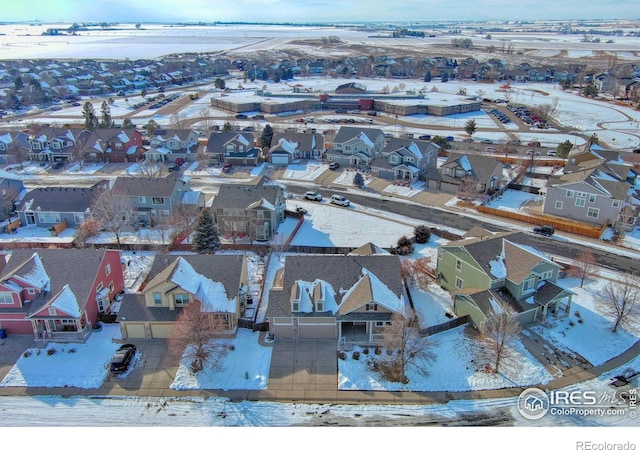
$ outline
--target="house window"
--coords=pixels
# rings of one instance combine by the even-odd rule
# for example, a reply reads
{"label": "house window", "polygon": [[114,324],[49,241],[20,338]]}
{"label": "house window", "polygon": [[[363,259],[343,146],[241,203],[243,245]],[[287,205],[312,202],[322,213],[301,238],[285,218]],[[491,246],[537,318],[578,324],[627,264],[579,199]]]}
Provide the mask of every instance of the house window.
{"label": "house window", "polygon": [[595,203],[596,201],[596,195],[594,194],[589,194],[589,203]]}
{"label": "house window", "polygon": [[293,301],[291,307],[292,312],[298,312],[299,310],[299,302],[297,301]]}
{"label": "house window", "polygon": [[112,281],[109,285],[109,292],[113,292],[114,290],[114,284]]}
{"label": "house window", "polygon": [[141,204],[145,204],[146,202],[146,197],[142,196],[138,197],[138,203]]}
{"label": "house window", "polygon": [[177,293],[179,294],[174,294],[174,301],[176,305],[187,305],[189,302],[189,294],[183,293]]}
{"label": "house window", "polygon": [[13,298],[11,293],[6,291],[0,291],[0,304],[13,304]]}
{"label": "house window", "polygon": [[35,289],[31,288],[29,288],[28,287],[27,292],[30,295],[34,295],[35,293]]}
{"label": "house window", "polygon": [[161,305],[162,303],[162,296],[160,292],[154,292],[153,294],[154,304],[157,305]]}
{"label": "house window", "polygon": [[104,286],[103,287],[103,283],[100,283],[96,288],[96,293],[98,293],[102,290]]}
{"label": "house window", "polygon": [[110,275],[111,272],[111,268],[110,264],[107,264],[105,267],[105,273],[107,276]]}
{"label": "house window", "polygon": [[49,307],[48,310],[48,315],[52,316],[56,316],[57,314],[57,312],[55,308],[53,307]]}
{"label": "house window", "polygon": [[457,168],[456,170],[455,168],[455,177],[457,178],[461,178],[465,175],[465,171],[461,169]]}
{"label": "house window", "polygon": [[456,276],[455,285],[457,289],[462,289],[463,285],[463,280],[461,278],[457,277]]}
{"label": "house window", "polygon": [[523,289],[524,291],[528,291],[533,289],[535,285],[535,279],[533,278],[529,278],[523,282]]}
{"label": "house window", "polygon": [[59,223],[60,221],[60,215],[59,213],[47,212],[42,212],[38,213],[38,218],[39,222],[44,223]]}
{"label": "house window", "polygon": [[318,301],[316,304],[316,310],[319,312],[323,312],[324,310],[324,302],[322,301]]}
{"label": "house window", "polygon": [[614,199],[612,202],[612,207],[615,208],[619,208],[620,204],[620,200]]}
{"label": "house window", "polygon": [[586,202],[584,198],[576,198],[575,201],[575,206],[580,207],[584,207],[586,204]]}
{"label": "house window", "polygon": [[164,202],[165,204],[164,198],[158,197],[153,197],[152,199],[152,203],[155,205],[164,205]]}
{"label": "house window", "polygon": [[598,218],[599,214],[599,209],[597,208],[590,208],[592,207],[588,208],[587,216],[591,218]]}
{"label": "house window", "polygon": [[398,162],[398,156],[396,155],[391,155],[389,159],[389,162],[392,164],[397,164]]}
{"label": "house window", "polygon": [[450,176],[451,174],[451,169],[449,168],[445,168],[445,175],[446,175]]}
{"label": "house window", "polygon": [[457,271],[461,271],[462,267],[462,261],[460,259],[456,259],[456,269]]}
{"label": "house window", "polygon": [[567,190],[566,193],[566,197],[571,198],[573,198],[575,194],[575,191],[569,190]]}
{"label": "house window", "polygon": [[441,249],[438,249],[438,259],[440,260],[442,259],[442,255],[443,253]]}
{"label": "house window", "polygon": [[161,210],[160,211],[160,215],[163,217],[169,217],[170,215],[170,214],[169,210],[163,209]]}
{"label": "house window", "polygon": [[385,323],[384,321],[376,321],[375,324],[376,327],[383,327]]}
{"label": "house window", "polygon": [[560,210],[563,209],[563,201],[556,201],[555,204],[555,208]]}
{"label": "house window", "polygon": [[366,311],[377,311],[378,307],[377,303],[373,302],[368,302],[366,306]]}
{"label": "house window", "polygon": [[74,220],[76,224],[82,224],[84,221],[85,217],[83,213],[74,213]]}

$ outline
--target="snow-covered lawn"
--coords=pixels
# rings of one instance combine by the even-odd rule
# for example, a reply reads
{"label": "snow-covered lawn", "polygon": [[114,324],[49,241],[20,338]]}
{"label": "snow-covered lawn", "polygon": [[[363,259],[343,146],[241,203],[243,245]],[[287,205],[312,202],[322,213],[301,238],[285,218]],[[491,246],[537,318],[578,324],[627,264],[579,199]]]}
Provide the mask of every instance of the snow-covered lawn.
{"label": "snow-covered lawn", "polygon": [[521,213],[524,207],[529,206],[542,206],[543,198],[542,196],[521,191],[507,189],[504,193],[492,201],[488,202],[486,206],[497,209],[513,211]]}
{"label": "snow-covered lawn", "polygon": [[[20,356],[5,378],[0,383],[2,387],[13,386],[36,387],[64,387],[97,388],[101,386],[109,374],[109,364],[112,357],[119,344],[113,342],[113,339],[121,339],[119,324],[103,324],[101,330],[94,330],[85,343],[62,344],[56,343],[49,343],[43,349],[33,348],[29,349]],[[132,362],[130,370],[140,361],[141,356],[139,351]]]}
{"label": "snow-covered lawn", "polygon": [[[366,356],[361,347],[355,347],[353,351],[346,352],[346,360],[338,359],[338,385],[341,390],[421,391],[470,391],[549,383],[553,378],[540,363],[535,360],[518,340],[510,344],[511,354],[501,364],[501,369],[497,375],[485,368],[492,363],[485,346],[477,337],[477,333],[471,330],[467,324],[429,337],[429,348],[435,357],[424,364],[428,374],[423,374],[414,367],[410,367],[406,374],[409,380],[407,384],[382,380],[378,373],[368,370],[367,360],[371,358],[385,358],[385,353],[376,356],[372,350]],[[359,352],[359,360],[352,359],[354,351]]]}
{"label": "snow-covered lawn", "polygon": [[554,321],[554,327],[535,326],[534,330],[558,347],[579,354],[594,365],[600,365],[625,351],[640,339],[640,327],[635,327],[629,330],[620,328],[616,333],[612,333],[613,319],[604,314],[600,306],[601,302],[600,297],[606,284],[612,281],[601,278],[585,281],[583,288],[580,288],[580,280],[575,278],[566,278],[558,280],[559,285],[576,293],[572,300],[572,311],[569,317]]}
{"label": "snow-covered lawn", "polygon": [[235,338],[227,343],[234,346],[234,350],[229,351],[223,361],[223,367],[222,371],[205,370],[194,375],[189,368],[190,361],[182,360],[175,378],[170,387],[176,390],[203,389],[217,389],[228,390],[232,389],[245,390],[263,390],[267,388],[272,348],[267,346],[261,345],[258,341],[260,334],[247,329],[239,329]]}
{"label": "snow-covered lawn", "polygon": [[314,181],[328,169],[328,165],[318,162],[310,161],[305,164],[291,164],[287,166],[283,176],[284,179]]}

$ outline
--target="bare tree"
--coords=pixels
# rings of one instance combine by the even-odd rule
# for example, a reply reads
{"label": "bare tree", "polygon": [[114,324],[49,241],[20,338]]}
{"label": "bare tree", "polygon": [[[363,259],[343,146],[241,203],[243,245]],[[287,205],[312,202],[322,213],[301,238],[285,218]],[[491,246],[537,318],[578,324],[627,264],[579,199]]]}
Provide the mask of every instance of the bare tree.
{"label": "bare tree", "polygon": [[430,259],[429,257],[416,259],[414,258],[403,258],[401,261],[401,271],[408,283],[414,284],[421,289],[426,289],[432,280],[431,271],[429,267]]}
{"label": "bare tree", "polygon": [[212,125],[212,121],[210,117],[211,113],[208,107],[204,107],[198,112],[198,116],[201,120],[200,121],[200,125],[208,130],[211,125]]}
{"label": "bare tree", "polygon": [[143,177],[148,178],[162,178],[164,174],[163,167],[156,162],[149,161],[145,160],[138,164],[138,171]]}
{"label": "bare tree", "polygon": [[423,374],[427,374],[426,363],[436,357],[430,348],[430,343],[426,336],[421,336],[418,327],[418,322],[413,310],[409,311],[406,316],[398,313],[392,315],[390,324],[384,327],[382,333],[384,346],[392,352],[387,359],[379,360],[374,363],[374,369],[381,373],[382,377],[390,381],[408,383],[408,379],[406,375],[407,369],[412,368]]}
{"label": "bare tree", "polygon": [[177,320],[172,327],[167,340],[169,349],[175,354],[182,355],[185,359],[190,360],[190,370],[194,373],[202,371],[205,364],[214,371],[222,368],[224,358],[229,350],[229,346],[225,342],[227,323],[221,315],[202,311],[202,304],[196,300],[184,307]]}
{"label": "bare tree", "polygon": [[180,202],[173,210],[173,223],[176,234],[187,233],[191,231],[200,211],[201,207],[195,204],[185,203]]}
{"label": "bare tree", "polygon": [[182,114],[178,113],[175,113],[170,116],[170,123],[172,128],[179,129],[179,130],[186,129],[187,127],[186,121],[186,117]]}
{"label": "bare tree", "polygon": [[614,324],[612,328],[612,332],[616,333],[619,327],[627,327],[630,325],[635,325],[640,317],[640,288],[637,276],[627,273],[623,273],[619,280],[610,282],[605,285],[602,293],[600,306],[604,313],[612,316],[614,320]]}
{"label": "bare tree", "polygon": [[462,178],[459,188],[458,196],[462,198],[469,199],[474,199],[481,195],[482,189],[478,181],[475,177],[469,175]]}
{"label": "bare tree", "polygon": [[10,145],[8,151],[8,155],[14,159],[20,166],[21,171],[24,167],[24,162],[28,160],[30,154],[29,149],[23,146],[17,141],[13,141]]}
{"label": "bare tree", "polygon": [[135,223],[136,215],[129,198],[114,195],[113,191],[109,189],[101,193],[94,204],[92,210],[92,217],[99,222],[102,230],[113,234],[117,242],[118,246],[121,246],[121,237],[123,230],[127,227],[131,226]]}
{"label": "bare tree", "polygon": [[2,191],[2,195],[0,198],[0,220],[4,221],[10,217],[15,211],[16,202],[20,194],[19,190],[15,187],[12,186]]}
{"label": "bare tree", "polygon": [[504,313],[487,319],[483,322],[480,328],[480,332],[489,344],[489,349],[494,359],[493,369],[494,373],[499,373],[500,363],[508,352],[508,343],[516,338],[521,329],[521,325],[512,310],[507,309]]}
{"label": "bare tree", "polygon": [[597,262],[595,257],[591,251],[587,250],[582,250],[577,256],[573,264],[569,269],[569,275],[579,278],[581,279],[580,287],[583,288],[584,281],[597,275],[598,271]]}

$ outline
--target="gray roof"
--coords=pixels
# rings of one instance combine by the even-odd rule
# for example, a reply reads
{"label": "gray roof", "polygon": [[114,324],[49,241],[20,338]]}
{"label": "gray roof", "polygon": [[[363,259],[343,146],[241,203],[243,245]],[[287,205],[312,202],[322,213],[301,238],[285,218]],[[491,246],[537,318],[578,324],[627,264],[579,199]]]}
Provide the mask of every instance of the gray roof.
{"label": "gray roof", "polygon": [[240,137],[247,141],[249,147],[253,147],[255,138],[253,134],[249,132],[212,132],[209,137],[206,149],[207,153],[226,153],[225,144]]}
{"label": "gray roof", "polygon": [[207,278],[223,284],[227,293],[231,296],[237,295],[241,280],[240,279],[244,262],[243,256],[239,255],[219,255],[201,254],[169,255],[159,254],[155,257],[151,268],[145,280],[145,284],[149,282],[179,258],[183,259],[191,265],[195,271]]}
{"label": "gray roof", "polygon": [[[331,285],[336,293],[336,302],[340,305],[344,291],[349,289],[362,277],[362,269],[365,268],[372,273],[394,293],[400,298],[404,293],[399,257],[395,255],[384,255],[380,254],[370,256],[348,255],[287,255],[285,260],[283,290],[281,291],[271,290],[267,313],[267,317],[283,317],[296,315],[291,312],[290,299],[291,290],[295,282],[300,280],[307,281],[323,280]],[[299,315],[304,313],[295,313]]]}
{"label": "gray roof", "polygon": [[298,145],[297,149],[303,151],[307,151],[316,149],[321,150],[324,148],[324,137],[322,134],[314,133],[275,133],[272,139],[272,148],[277,147],[282,139],[288,141],[297,143]]}
{"label": "gray roof", "polygon": [[213,200],[211,208],[240,208],[245,209],[259,200],[263,199],[276,206],[283,190],[280,186],[274,185],[260,185],[254,186],[231,184],[224,184],[220,186],[218,193]]}
{"label": "gray roof", "polygon": [[133,176],[129,177],[117,177],[112,187],[113,194],[117,196],[134,197],[142,196],[151,197],[170,197],[177,187],[187,185],[187,182],[179,178],[178,174],[171,174],[164,178],[137,177]]}
{"label": "gray roof", "polygon": [[375,143],[380,137],[384,137],[384,133],[380,129],[376,128],[354,127],[346,126],[342,126],[334,138],[334,142],[345,142],[349,140],[357,137],[361,134],[366,135],[371,141]]}
{"label": "gray roof", "polygon": [[50,290],[46,295],[36,298],[32,303],[29,311],[34,312],[43,307],[50,298],[60,292],[67,283],[75,295],[81,308],[85,307],[102,261],[106,252],[117,250],[95,249],[18,249],[12,251],[6,266],[0,274],[0,280],[6,280],[15,274],[26,273],[30,271],[25,263],[28,263],[34,254],[38,255],[42,261],[45,270],[50,280]]}
{"label": "gray roof", "polygon": [[90,211],[98,196],[108,188],[109,180],[104,180],[89,188],[71,187],[53,187],[37,188],[30,191],[24,196],[18,208],[21,211],[44,211],[67,212],[76,212],[81,213]]}
{"label": "gray roof", "polygon": [[140,294],[126,294],[123,299],[117,316],[116,321],[121,322],[127,321],[131,322],[135,321],[156,322],[171,322],[175,321],[182,310],[179,308],[171,309],[164,307],[157,307],[147,308],[144,295]]}
{"label": "gray roof", "polygon": [[490,157],[479,155],[470,154],[464,155],[454,154],[450,154],[446,162],[442,166],[440,171],[442,179],[447,179],[460,181],[460,179],[444,175],[444,168],[447,166],[463,167],[465,165],[461,164],[461,158],[467,158],[471,168],[472,175],[479,181],[484,182],[488,180],[489,178],[500,165],[500,167],[504,164]]}

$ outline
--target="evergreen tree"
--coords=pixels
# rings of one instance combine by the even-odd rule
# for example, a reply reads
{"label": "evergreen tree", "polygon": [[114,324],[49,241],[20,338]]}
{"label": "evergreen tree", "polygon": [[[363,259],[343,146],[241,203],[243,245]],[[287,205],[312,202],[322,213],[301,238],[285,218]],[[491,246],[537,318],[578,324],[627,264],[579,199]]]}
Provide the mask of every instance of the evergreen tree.
{"label": "evergreen tree", "polygon": [[363,189],[365,182],[364,178],[360,172],[357,172],[354,177],[353,184],[358,187]]}
{"label": "evergreen tree", "polygon": [[87,130],[93,131],[98,125],[98,119],[95,113],[94,107],[91,102],[88,101],[83,104],[82,114],[84,118],[84,125]]}
{"label": "evergreen tree", "polygon": [[135,128],[135,126],[132,122],[130,118],[127,117],[123,120],[122,124],[122,128],[125,129],[131,129]]}
{"label": "evergreen tree", "polygon": [[224,80],[220,78],[216,78],[214,81],[214,86],[218,89],[224,90],[226,88],[226,84]]}
{"label": "evergreen tree", "polygon": [[427,71],[425,75],[424,80],[426,82],[431,82],[432,76],[431,72],[429,71]]}
{"label": "evergreen tree", "polygon": [[147,134],[147,136],[152,136],[155,130],[159,128],[159,126],[152,118],[147,124],[146,130]]}
{"label": "evergreen tree", "polygon": [[223,125],[222,131],[225,132],[229,132],[233,131],[233,127],[230,122],[226,121]]}
{"label": "evergreen tree", "polygon": [[559,144],[558,143],[557,151],[558,155],[562,158],[567,158],[569,153],[574,145],[568,140],[565,140],[565,141]]}
{"label": "evergreen tree", "polygon": [[441,80],[443,83],[448,82],[450,77],[448,72],[446,71],[444,72],[443,72],[441,76]]}
{"label": "evergreen tree", "polygon": [[465,127],[464,128],[466,133],[471,137],[475,132],[477,128],[475,119],[470,119],[465,123]]}
{"label": "evergreen tree", "polygon": [[270,148],[271,146],[272,140],[274,133],[274,131],[271,125],[267,124],[264,128],[261,136],[260,139],[261,144],[263,148]]}
{"label": "evergreen tree", "polygon": [[203,254],[213,254],[217,250],[221,248],[221,244],[211,213],[205,208],[200,211],[194,230],[194,236],[192,242],[192,247],[195,252]]}
{"label": "evergreen tree", "polygon": [[114,126],[113,120],[111,116],[110,107],[107,101],[103,101],[101,107],[101,114],[100,127],[103,128],[110,128]]}
{"label": "evergreen tree", "polygon": [[430,239],[431,233],[429,227],[425,225],[419,225],[414,228],[414,239],[416,243],[422,244],[427,243]]}

